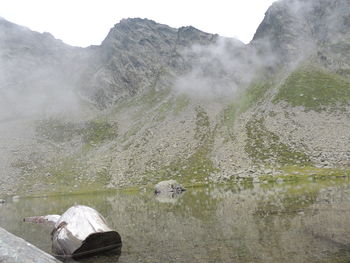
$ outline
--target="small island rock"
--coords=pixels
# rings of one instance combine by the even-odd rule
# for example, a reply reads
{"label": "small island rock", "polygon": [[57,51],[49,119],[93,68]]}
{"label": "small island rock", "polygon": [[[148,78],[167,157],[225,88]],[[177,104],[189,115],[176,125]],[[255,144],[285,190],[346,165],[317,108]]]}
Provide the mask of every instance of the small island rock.
{"label": "small island rock", "polygon": [[186,190],[176,181],[174,180],[168,180],[166,181],[162,181],[155,185],[155,192],[156,194],[165,193],[180,193]]}

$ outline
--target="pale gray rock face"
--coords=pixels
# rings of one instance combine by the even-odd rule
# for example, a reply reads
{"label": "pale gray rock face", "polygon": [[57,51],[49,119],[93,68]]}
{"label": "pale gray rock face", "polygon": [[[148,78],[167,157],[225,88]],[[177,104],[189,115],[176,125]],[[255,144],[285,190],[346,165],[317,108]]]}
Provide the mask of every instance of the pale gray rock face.
{"label": "pale gray rock face", "polygon": [[[74,99],[83,99],[95,103],[99,108],[104,108],[124,98],[130,97],[155,86],[160,77],[165,74],[180,74],[190,69],[189,58],[183,57],[181,51],[195,44],[205,46],[216,42],[218,35],[208,34],[191,27],[184,27],[177,29],[157,23],[151,20],[135,18],[136,19],[124,19],[113,27],[100,46],[91,46],[87,48],[72,47],[55,38],[49,33],[40,34],[29,29],[9,22],[3,19],[0,22],[0,61],[2,65],[2,69],[0,73],[2,100],[11,102],[8,107],[16,100],[23,99],[22,103],[17,104],[32,106],[36,103],[48,102],[48,97],[57,100],[64,99],[62,95],[72,93],[76,94],[69,103],[78,103]],[[26,94],[36,94],[36,99],[32,103],[28,103]],[[16,106],[12,111],[16,111],[21,107]],[[28,112],[28,108],[23,108],[22,112]]]}
{"label": "pale gray rock face", "polygon": [[[264,19],[258,28],[251,43],[258,48],[266,52],[273,51],[276,55],[276,59],[278,62],[282,62],[286,59],[290,60],[300,53],[302,45],[306,47],[311,46],[312,42],[309,38],[309,28],[307,27],[305,19],[303,19],[302,14],[293,8],[290,8],[290,2],[286,1],[278,1],[271,6],[266,13]],[[304,43],[300,40],[303,39]]]}
{"label": "pale gray rock face", "polygon": [[175,193],[180,193],[186,190],[175,180],[168,180],[166,181],[162,181],[155,185],[155,192],[156,194]]}
{"label": "pale gray rock face", "polygon": [[193,44],[204,45],[208,45],[215,42],[218,36],[202,32],[192,27],[183,27],[179,29],[175,29],[166,25],[158,24],[152,20],[135,18],[136,19],[124,19],[114,26],[100,46],[95,49],[88,63],[89,66],[82,78],[82,90],[90,97],[101,107],[105,107],[112,104],[121,99],[136,95],[142,91],[156,86],[157,82],[162,75],[168,73],[182,73],[188,66],[186,59],[178,52],[185,48],[190,48]]}
{"label": "pale gray rock face", "polygon": [[348,0],[288,0],[275,2],[267,11],[264,19],[258,28],[255,34],[251,44],[264,52],[269,49],[277,55],[277,61],[280,63],[286,63],[286,61],[296,60],[301,57],[306,56],[321,45],[333,43],[344,40],[349,37],[350,12]]}
{"label": "pale gray rock face", "polygon": [[57,263],[61,262],[45,252],[39,249],[22,239],[12,234],[1,228],[0,229],[0,262],[9,263],[19,263],[17,262],[26,263]]}

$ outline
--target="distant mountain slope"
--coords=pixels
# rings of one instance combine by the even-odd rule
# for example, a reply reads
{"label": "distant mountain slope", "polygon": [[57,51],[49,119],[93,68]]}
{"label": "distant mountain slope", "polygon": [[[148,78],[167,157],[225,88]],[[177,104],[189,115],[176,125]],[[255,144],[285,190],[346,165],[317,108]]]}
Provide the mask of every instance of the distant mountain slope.
{"label": "distant mountain slope", "polygon": [[[12,191],[44,191],[52,183],[55,191],[117,187],[146,184],[172,177],[186,184],[225,180],[274,180],[290,174],[341,175],[347,174],[350,168],[350,45],[349,25],[350,17],[350,3],[345,0],[282,0],[274,3],[268,10],[251,43],[246,45],[236,40],[205,33],[191,27],[176,29],[145,19],[126,19],[115,25],[101,45],[84,49],[70,47],[48,35],[33,32],[5,21],[0,22],[1,63],[5,66],[0,74],[7,85],[0,85],[0,91],[11,95],[20,99],[3,111],[21,109],[26,97],[40,102],[35,113],[24,121],[19,120],[31,146],[27,148],[25,142],[1,150],[6,174],[15,174],[22,180],[20,186]],[[44,106],[51,94],[55,99],[56,111],[48,111]],[[17,125],[1,123],[6,134]]]}
{"label": "distant mountain slope", "polygon": [[79,71],[80,64],[79,57],[84,53],[83,49],[71,47],[56,39],[49,33],[40,34],[32,31],[27,28],[13,24],[3,19],[0,19],[0,61],[1,65],[0,74],[1,83],[0,90],[1,97],[0,116],[8,117],[12,114],[21,116],[39,112],[53,104],[58,107],[58,112],[64,109],[57,100],[61,102],[72,99],[71,103],[78,103],[66,93],[73,92],[73,88],[76,84],[76,75],[72,73]]}

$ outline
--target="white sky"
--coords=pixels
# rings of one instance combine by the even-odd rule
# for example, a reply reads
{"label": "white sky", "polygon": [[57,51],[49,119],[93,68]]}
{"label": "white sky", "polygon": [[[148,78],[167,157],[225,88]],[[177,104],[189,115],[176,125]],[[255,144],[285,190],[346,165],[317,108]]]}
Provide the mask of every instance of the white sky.
{"label": "white sky", "polygon": [[41,32],[49,32],[59,39],[70,45],[80,46],[97,45],[101,43],[111,28],[123,18],[134,17],[147,18],[176,28],[191,25],[203,31],[229,37],[235,37],[246,43],[251,40],[267,9],[275,0],[217,0],[213,1],[197,0],[0,0],[0,16],[12,22],[28,27],[33,30]]}

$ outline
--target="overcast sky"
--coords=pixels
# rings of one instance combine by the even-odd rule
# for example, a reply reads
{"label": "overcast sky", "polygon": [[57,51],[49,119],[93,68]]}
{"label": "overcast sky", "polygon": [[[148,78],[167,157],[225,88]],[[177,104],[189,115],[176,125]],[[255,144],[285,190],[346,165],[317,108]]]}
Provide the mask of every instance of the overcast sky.
{"label": "overcast sky", "polygon": [[217,0],[211,1],[195,0],[74,0],[0,0],[0,16],[12,22],[26,26],[33,30],[41,32],[50,32],[56,37],[68,44],[83,47],[94,44],[100,44],[114,24],[118,23],[122,18],[135,17],[147,18],[176,28],[191,25],[203,31],[229,37],[235,37],[246,43],[250,41],[263,18],[266,10],[275,0]]}

